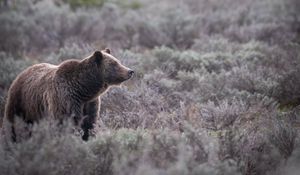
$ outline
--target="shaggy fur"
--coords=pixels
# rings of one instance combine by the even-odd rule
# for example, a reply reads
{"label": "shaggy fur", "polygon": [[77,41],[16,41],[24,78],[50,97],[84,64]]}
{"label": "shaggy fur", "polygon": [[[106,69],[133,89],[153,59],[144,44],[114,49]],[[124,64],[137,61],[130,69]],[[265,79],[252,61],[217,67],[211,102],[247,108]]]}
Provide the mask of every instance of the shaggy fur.
{"label": "shaggy fur", "polygon": [[92,129],[100,110],[100,100],[99,96],[105,92],[111,85],[117,85],[128,79],[132,76],[133,71],[123,65],[114,57],[110,53],[110,49],[102,51],[97,51],[92,55],[80,61],[76,60],[68,60],[57,66],[45,63],[33,65],[24,71],[15,79],[10,88],[8,94],[8,98],[5,109],[5,117],[12,126],[12,134],[13,140],[16,140],[14,121],[16,117],[21,117],[25,122],[30,123],[37,121],[44,117],[51,117],[61,120],[69,117],[73,117],[75,125],[81,125],[84,132],[83,139],[87,140],[89,136],[89,130]]}

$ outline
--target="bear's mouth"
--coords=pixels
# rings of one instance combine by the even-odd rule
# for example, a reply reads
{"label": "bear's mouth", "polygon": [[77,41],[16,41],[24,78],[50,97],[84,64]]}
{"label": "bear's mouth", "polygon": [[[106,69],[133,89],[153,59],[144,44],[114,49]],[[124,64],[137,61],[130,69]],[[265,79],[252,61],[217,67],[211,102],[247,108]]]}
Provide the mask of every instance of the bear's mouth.
{"label": "bear's mouth", "polygon": [[113,85],[119,85],[123,82],[128,80],[133,77],[134,73],[134,71],[129,69],[130,70],[122,72],[122,74],[118,74],[115,72],[114,72],[110,74],[108,75],[110,76],[105,77],[106,82],[108,82],[108,84]]}
{"label": "bear's mouth", "polygon": [[113,79],[112,79],[108,82],[111,82],[108,84],[113,85],[119,85],[124,82],[130,79],[132,77],[126,76],[128,77],[120,77]]}

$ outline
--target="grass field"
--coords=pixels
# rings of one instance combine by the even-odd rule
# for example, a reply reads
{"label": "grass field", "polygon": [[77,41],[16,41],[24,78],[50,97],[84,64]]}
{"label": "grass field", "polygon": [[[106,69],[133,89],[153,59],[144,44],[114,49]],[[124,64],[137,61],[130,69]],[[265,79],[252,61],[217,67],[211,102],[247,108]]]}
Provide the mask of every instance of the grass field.
{"label": "grass field", "polygon": [[28,133],[23,132],[19,143],[10,143],[3,132],[0,138],[0,174],[7,175],[13,174],[28,175],[36,174],[117,175],[232,175],[236,174],[251,175],[295,175],[299,173],[300,151],[300,1],[296,0],[115,0],[12,0],[0,0],[0,115],[2,120],[8,88],[16,76],[28,66],[42,62],[57,64],[69,58],[82,59],[94,51],[107,47],[111,49],[114,56],[120,59],[123,64],[135,70],[135,76],[121,86],[112,88],[102,97],[101,112],[92,138],[87,142],[82,141],[80,136],[82,132],[74,129],[67,120],[62,126],[48,119],[31,126],[33,131],[30,138],[25,139]]}

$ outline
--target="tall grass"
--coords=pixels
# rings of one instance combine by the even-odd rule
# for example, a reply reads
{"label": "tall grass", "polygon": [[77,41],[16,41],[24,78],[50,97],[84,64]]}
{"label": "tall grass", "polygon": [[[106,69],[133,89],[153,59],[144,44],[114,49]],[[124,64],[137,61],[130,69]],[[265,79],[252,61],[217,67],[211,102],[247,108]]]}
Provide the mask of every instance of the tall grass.
{"label": "tall grass", "polygon": [[299,92],[300,84],[299,70],[300,62],[300,8],[297,0],[223,0],[170,0],[156,1],[152,0],[100,1],[49,1],[17,0],[6,3],[0,2],[0,112],[2,117],[8,88],[17,74],[30,65],[41,62],[57,64],[69,58],[82,59],[95,50],[109,47],[114,55],[136,72],[135,77],[119,87],[113,87],[102,97],[101,116],[98,120],[92,138],[87,143],[81,140],[81,131],[74,129],[67,120],[62,126],[48,119],[43,120],[29,127],[32,132],[28,133],[28,126],[19,121],[20,143],[11,143],[7,137],[6,120],[0,122],[2,133],[0,137],[0,174],[171,174],[217,174],[297,174],[299,161],[299,131],[300,123],[299,112],[300,96]]}

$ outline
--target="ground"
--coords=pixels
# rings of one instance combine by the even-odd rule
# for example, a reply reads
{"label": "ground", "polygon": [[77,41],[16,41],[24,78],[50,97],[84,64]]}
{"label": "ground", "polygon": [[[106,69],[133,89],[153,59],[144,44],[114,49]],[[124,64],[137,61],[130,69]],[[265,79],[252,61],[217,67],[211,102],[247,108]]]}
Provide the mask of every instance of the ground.
{"label": "ground", "polygon": [[5,99],[7,90],[15,76],[26,67],[39,62],[58,63],[69,58],[79,59],[87,55],[96,48],[111,48],[115,56],[135,71],[135,77],[121,86],[113,88],[102,97],[101,114],[92,139],[86,143],[80,140],[81,131],[75,131],[66,123],[62,129],[51,121],[44,121],[32,127],[36,131],[29,140],[12,145],[3,141],[5,137],[1,136],[0,153],[0,174],[157,174],[297,174],[299,161],[299,95],[300,84],[299,69],[300,63],[299,4],[298,0],[243,0],[193,0],[179,1],[132,0],[128,1],[108,0],[94,3],[90,0],[87,4],[71,1],[59,1],[55,4],[50,1],[32,1],[28,0],[7,5],[2,4],[0,14],[0,41],[0,61],[0,87],[1,99]]}

